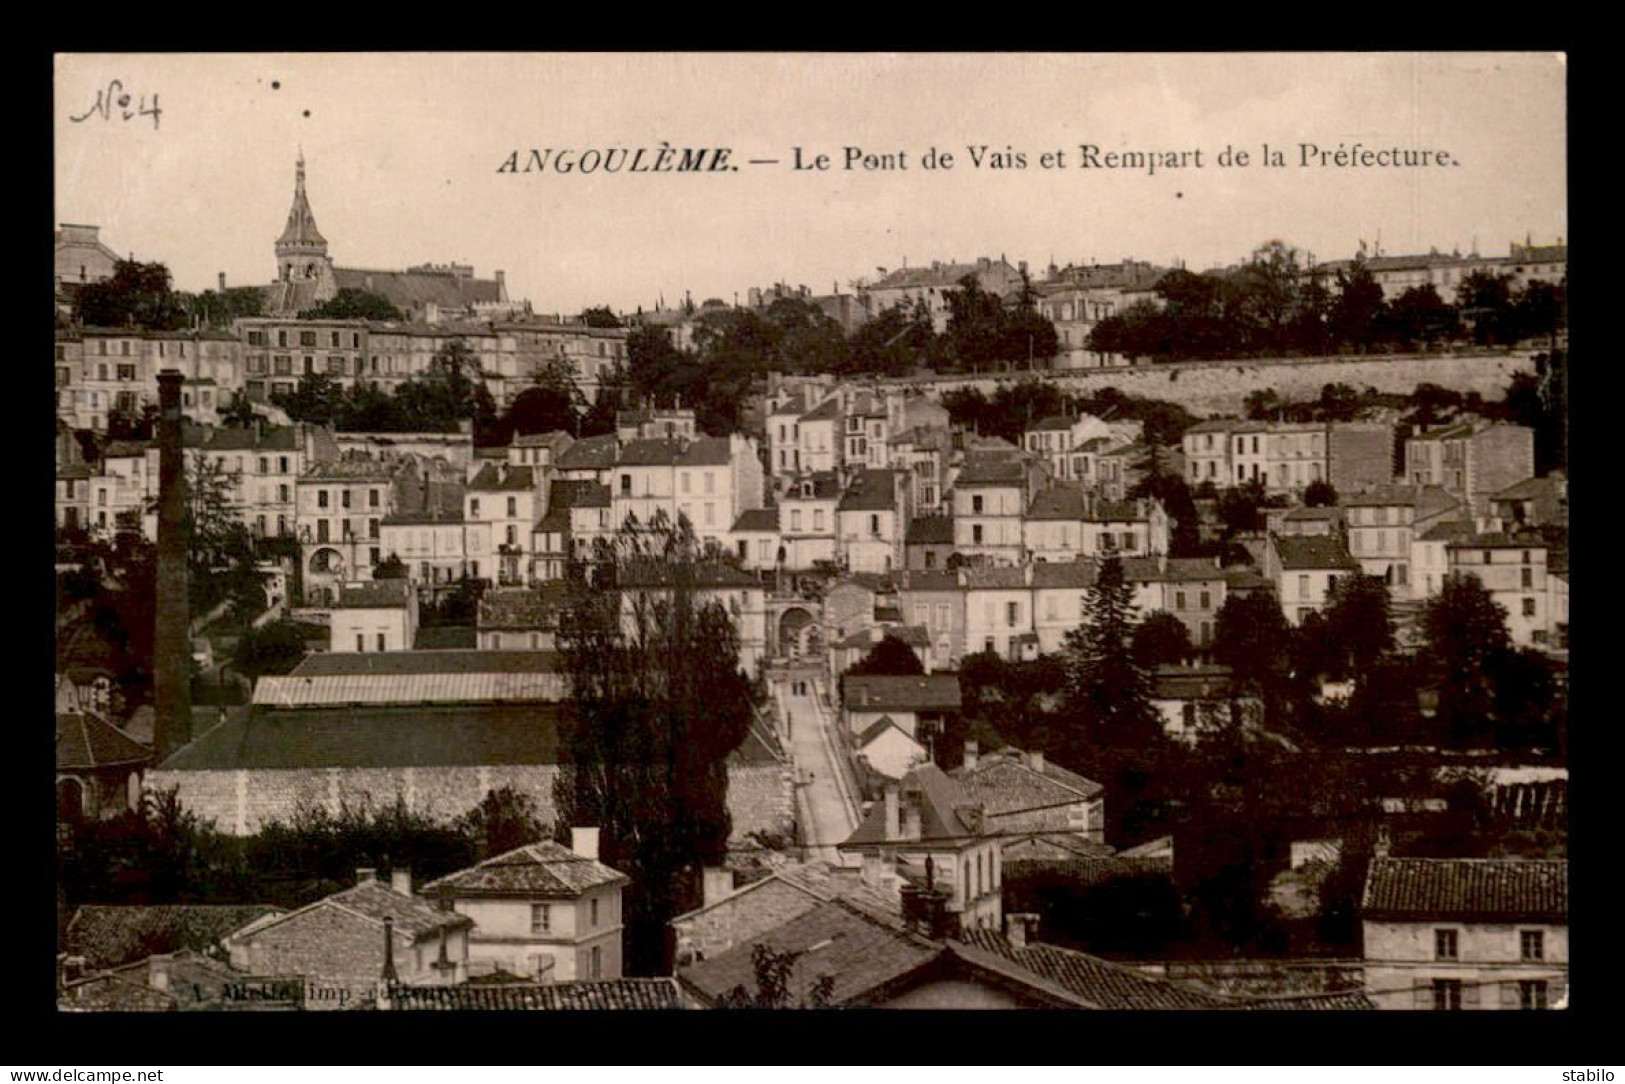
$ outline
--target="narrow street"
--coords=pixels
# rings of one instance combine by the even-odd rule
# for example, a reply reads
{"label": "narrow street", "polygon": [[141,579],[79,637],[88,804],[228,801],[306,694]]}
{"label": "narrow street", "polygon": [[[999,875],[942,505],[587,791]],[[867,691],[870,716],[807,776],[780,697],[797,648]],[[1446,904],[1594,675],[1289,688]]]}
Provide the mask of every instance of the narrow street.
{"label": "narrow street", "polygon": [[[804,679],[780,679],[774,682],[778,707],[790,730],[789,749],[796,769],[798,794],[797,811],[809,857],[835,864],[854,864],[855,858],[841,855],[835,848],[856,829],[855,800],[849,805],[845,783],[835,762],[834,738],[826,729],[836,724],[815,693],[816,685]],[[806,694],[797,695],[798,681]]]}

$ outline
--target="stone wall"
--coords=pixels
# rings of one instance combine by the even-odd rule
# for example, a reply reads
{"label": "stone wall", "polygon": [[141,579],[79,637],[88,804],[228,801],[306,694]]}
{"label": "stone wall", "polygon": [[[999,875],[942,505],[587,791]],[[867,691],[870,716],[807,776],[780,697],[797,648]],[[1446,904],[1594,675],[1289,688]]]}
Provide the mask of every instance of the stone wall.
{"label": "stone wall", "polygon": [[1075,395],[1089,395],[1111,386],[1127,394],[1179,403],[1198,416],[1242,414],[1248,393],[1272,388],[1284,401],[1318,400],[1324,385],[1342,383],[1361,391],[1370,386],[1383,393],[1410,394],[1419,383],[1431,383],[1464,393],[1477,390],[1486,400],[1499,400],[1515,372],[1534,372],[1533,351],[1505,353],[1410,355],[1165,363],[1116,368],[1028,374],[902,378],[883,382],[917,387],[936,398],[957,387],[975,387],[990,397],[999,386],[1038,376]]}
{"label": "stone wall", "polygon": [[[335,812],[342,806],[392,806],[399,795],[410,809],[438,821],[451,821],[477,806],[489,791],[509,787],[532,798],[544,822],[554,818],[553,786],[559,769],[553,765],[515,765],[487,767],[264,769],[215,771],[156,769],[148,774],[147,785],[154,790],[177,788],[180,804],[225,833],[236,835],[254,834],[272,820],[289,821],[302,804]],[[736,840],[754,831],[788,834],[793,818],[793,786],[787,767],[777,763],[730,766],[729,805]]]}

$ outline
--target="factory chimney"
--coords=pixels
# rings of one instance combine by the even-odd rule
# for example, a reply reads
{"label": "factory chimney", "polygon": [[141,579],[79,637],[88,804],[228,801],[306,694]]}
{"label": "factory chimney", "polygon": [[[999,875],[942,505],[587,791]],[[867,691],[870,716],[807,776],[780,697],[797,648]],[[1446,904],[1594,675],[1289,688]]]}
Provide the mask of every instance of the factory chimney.
{"label": "factory chimney", "polygon": [[158,374],[160,413],[158,422],[159,478],[158,538],[154,651],[154,747],[159,763],[190,740],[190,645],[187,554],[189,545],[185,515],[186,503],[182,437],[181,388],[183,373],[168,368]]}

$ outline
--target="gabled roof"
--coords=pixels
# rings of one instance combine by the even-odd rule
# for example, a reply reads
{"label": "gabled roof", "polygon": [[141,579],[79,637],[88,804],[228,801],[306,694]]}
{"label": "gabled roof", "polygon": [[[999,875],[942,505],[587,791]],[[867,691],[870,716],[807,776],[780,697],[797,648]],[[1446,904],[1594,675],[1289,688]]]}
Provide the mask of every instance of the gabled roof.
{"label": "gabled roof", "polygon": [[1036,589],[1064,589],[1087,588],[1094,585],[1098,572],[1098,563],[1094,558],[1081,557],[1069,562],[1035,562],[1032,566],[1032,586]]}
{"label": "gabled roof", "polygon": [[527,491],[536,488],[537,481],[536,468],[529,465],[517,466],[504,462],[484,464],[467,485],[468,492],[506,492]]}
{"label": "gabled roof", "polygon": [[620,467],[657,466],[675,466],[685,455],[685,443],[681,440],[648,438],[629,441],[621,447],[613,466]]}
{"label": "gabled roof", "polygon": [[615,465],[619,447],[617,434],[603,434],[577,440],[555,458],[554,465],[559,470],[607,470]]}
{"label": "gabled roof", "polygon": [[[981,825],[967,818],[981,804],[958,783],[933,763],[928,762],[911,768],[899,783],[900,803],[917,807],[920,815],[920,832],[916,842],[929,843],[933,841],[951,842],[982,837],[988,833]],[[858,848],[868,845],[901,842],[887,837],[885,802],[875,802],[869,812],[848,839],[838,845],[839,849]]]}
{"label": "gabled roof", "polygon": [[841,682],[843,704],[849,710],[878,711],[958,711],[962,702],[958,675],[954,673],[941,674],[906,676],[884,675],[845,675]]}
{"label": "gabled roof", "polygon": [[824,975],[834,979],[831,1000],[834,1005],[862,1004],[865,998],[936,959],[941,947],[839,899],[823,903],[746,943],[737,944],[725,952],[680,969],[678,978],[682,985],[707,1004],[715,1004],[737,988],[753,994],[757,989],[753,956],[754,945],[762,944],[778,952],[796,953],[789,981],[790,990],[810,990]]}
{"label": "gabled roof", "polygon": [[953,541],[953,517],[943,515],[911,517],[905,537],[905,545],[951,545]]}
{"label": "gabled roof", "polygon": [[856,741],[856,745],[860,750],[865,748],[887,731],[894,730],[902,734],[909,742],[914,742],[913,738],[888,715],[881,717],[860,733]]}
{"label": "gabled roof", "polygon": [[1566,478],[1560,473],[1555,472],[1551,475],[1529,478],[1514,484],[1492,495],[1491,501],[1499,501],[1561,499],[1566,495],[1567,483]]}
{"label": "gabled roof", "polygon": [[392,271],[335,267],[334,276],[337,288],[361,289],[383,296],[398,308],[409,312],[432,303],[446,311],[466,309],[480,303],[496,303],[502,300],[503,286],[495,280],[424,270]]}
{"label": "gabled roof", "polygon": [[1011,962],[1029,973],[1048,980],[1082,999],[1089,1007],[1108,1010],[1205,1009],[1234,1007],[1232,1002],[1185,986],[1145,975],[1135,970],[1091,955],[1046,944],[1030,943],[1021,947],[1014,946],[1003,934],[990,930],[966,930],[955,941]]}
{"label": "gabled roof", "polygon": [[1127,499],[1119,501],[1101,499],[1093,502],[1085,517],[1089,522],[1100,523],[1143,522],[1149,519],[1149,508],[1147,504],[1138,500]]}
{"label": "gabled roof", "polygon": [[56,714],[56,767],[58,771],[75,770],[90,770],[118,766],[136,766],[150,761],[153,755],[151,750],[96,716],[74,712]]}
{"label": "gabled roof", "polygon": [[975,768],[963,765],[952,772],[951,777],[959,783],[969,795],[983,805],[987,816],[991,817],[1089,800],[1104,792],[1102,785],[1045,759],[1041,770],[1035,770],[1030,757],[1019,749],[1007,749],[978,757]]}
{"label": "gabled roof", "polygon": [[1028,427],[1026,432],[1058,431],[1069,431],[1078,420],[1062,415],[1052,415],[1044,418]]}
{"label": "gabled roof", "polygon": [[402,894],[380,881],[372,880],[339,891],[303,907],[270,920],[257,922],[254,929],[241,933],[242,939],[251,939],[279,925],[319,909],[335,908],[361,918],[382,928],[384,918],[391,918],[396,932],[417,942],[443,931],[473,926],[473,920],[464,915],[441,910],[426,900]]}
{"label": "gabled roof", "polygon": [[845,512],[880,511],[896,511],[898,503],[896,487],[896,472],[882,469],[866,469],[856,474],[839,501],[838,511]]}
{"label": "gabled roof", "polygon": [[1467,521],[1450,520],[1433,525],[1418,537],[1418,541],[1435,542],[1439,541],[1453,542],[1472,537],[1474,533],[1474,525]]}
{"label": "gabled roof", "polygon": [[88,905],[76,909],[65,930],[64,948],[69,954],[83,956],[91,968],[111,968],[135,961],[155,953],[169,953],[184,949],[206,951],[218,944],[224,937],[268,915],[285,913],[283,909],[269,905],[212,905],[190,904],[158,906]]}
{"label": "gabled roof", "polygon": [[725,466],[730,463],[731,451],[730,441],[725,438],[704,437],[693,441],[681,455],[677,462],[679,466],[689,467],[702,466]]}
{"label": "gabled roof", "polygon": [[801,422],[821,421],[838,419],[841,415],[840,400],[838,396],[833,396],[800,417]]}
{"label": "gabled roof", "polygon": [[569,602],[570,588],[564,583],[544,583],[531,587],[499,588],[487,591],[478,602],[477,627],[481,629],[552,629],[557,627],[559,616]]}
{"label": "gabled roof", "polygon": [[404,579],[379,579],[356,583],[341,584],[335,609],[361,609],[407,607],[413,589],[409,581]]}
{"label": "gabled roof", "polygon": [[1369,920],[1532,922],[1566,924],[1568,919],[1568,871],[1566,861],[1497,859],[1409,858],[1373,858],[1367,877],[1362,902],[1362,916]]}
{"label": "gabled roof", "polygon": [[[788,484],[781,501],[786,502],[794,500],[826,500],[836,498],[840,495],[840,480],[834,471],[818,471],[796,479]],[[810,496],[803,497],[801,492],[803,484],[808,482],[812,483],[812,492]]]}
{"label": "gabled roof", "polygon": [[1083,489],[1080,485],[1057,482],[1045,487],[1033,499],[1025,518],[1034,521],[1083,521],[1087,512],[1087,502]]}
{"label": "gabled roof", "polygon": [[1545,537],[1537,532],[1511,533],[1476,533],[1453,540],[1447,545],[1447,549],[1547,549],[1549,545]]}
{"label": "gabled roof", "polygon": [[1343,497],[1339,501],[1343,507],[1395,506],[1412,507],[1416,519],[1430,518],[1462,503],[1439,486],[1385,484],[1371,487]]}
{"label": "gabled roof", "polygon": [[1271,535],[1271,543],[1275,548],[1283,570],[1318,570],[1361,571],[1361,566],[1348,551],[1341,539],[1327,536],[1289,536]]}
{"label": "gabled roof", "polygon": [[584,857],[553,841],[549,840],[520,847],[424,885],[419,891],[424,895],[455,897],[577,898],[594,889],[630,882],[627,876],[593,859]]}
{"label": "gabled roof", "polygon": [[996,457],[979,455],[968,459],[955,481],[956,488],[979,487],[1005,487],[1023,485],[1026,474],[1026,466],[1019,458],[1004,456]]}
{"label": "gabled roof", "polygon": [[394,986],[388,994],[393,1008],[417,1011],[535,1011],[568,1010],[608,1011],[621,1010],[677,1010],[685,1007],[675,978],[624,978],[605,980],[585,980],[549,983],[471,984],[423,986]]}
{"label": "gabled roof", "polygon": [[742,512],[732,528],[732,533],[753,532],[778,533],[779,529],[779,511],[777,507],[771,508],[749,509]]}

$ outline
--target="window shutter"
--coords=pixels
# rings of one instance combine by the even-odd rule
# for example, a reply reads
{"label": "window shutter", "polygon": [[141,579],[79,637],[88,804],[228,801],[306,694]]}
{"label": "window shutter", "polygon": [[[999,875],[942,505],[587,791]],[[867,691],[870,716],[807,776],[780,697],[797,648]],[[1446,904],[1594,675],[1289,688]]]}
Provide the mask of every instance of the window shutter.
{"label": "window shutter", "polygon": [[1461,995],[1463,1008],[1478,1008],[1480,1004],[1480,985],[1477,981],[1468,980],[1463,982]]}
{"label": "window shutter", "polygon": [[1424,981],[1417,984],[1414,989],[1414,1007],[1421,1009],[1431,1009],[1434,1005],[1433,991],[1431,985]]}
{"label": "window shutter", "polygon": [[1520,990],[1514,982],[1502,982],[1498,984],[1500,992],[1499,1001],[1501,1009],[1516,1009],[1520,1007]]}

